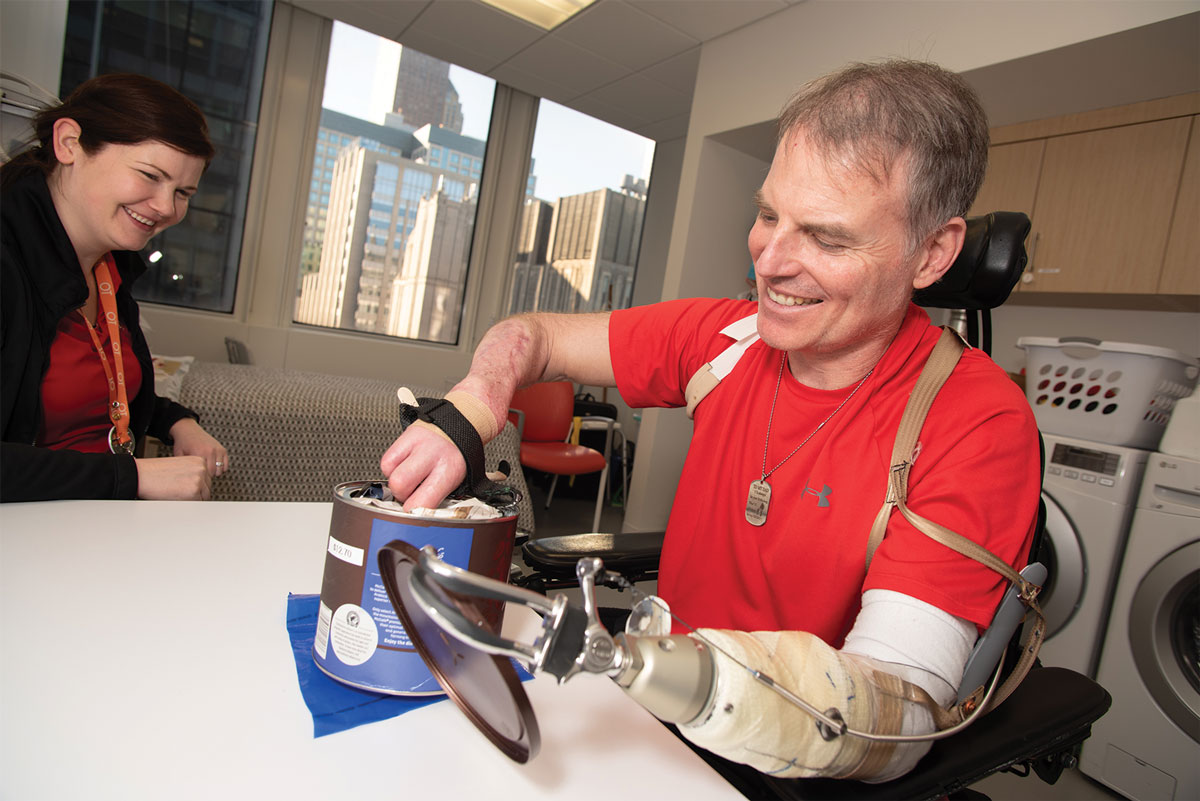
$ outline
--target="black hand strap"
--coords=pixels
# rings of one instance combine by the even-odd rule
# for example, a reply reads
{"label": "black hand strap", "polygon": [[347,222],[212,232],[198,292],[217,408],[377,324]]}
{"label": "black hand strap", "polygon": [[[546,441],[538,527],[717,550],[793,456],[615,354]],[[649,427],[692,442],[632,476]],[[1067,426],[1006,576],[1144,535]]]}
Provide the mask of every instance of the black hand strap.
{"label": "black hand strap", "polygon": [[[418,419],[439,428],[447,435],[463,456],[467,471],[466,477],[451,495],[468,495],[486,500],[498,493],[508,493],[512,490],[489,479],[486,474],[483,442],[477,430],[453,404],[443,398],[417,398],[419,406],[414,406],[402,403],[400,407],[401,424],[406,428]],[[500,461],[498,470],[508,476],[511,468],[506,461]]]}

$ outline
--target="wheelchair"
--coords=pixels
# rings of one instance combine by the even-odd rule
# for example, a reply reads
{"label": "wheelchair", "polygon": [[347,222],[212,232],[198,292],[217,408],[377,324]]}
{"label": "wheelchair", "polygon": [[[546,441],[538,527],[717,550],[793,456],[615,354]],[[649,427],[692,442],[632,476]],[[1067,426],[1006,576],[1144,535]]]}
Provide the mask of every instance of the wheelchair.
{"label": "wheelchair", "polygon": [[[1076,671],[1037,664],[1006,701],[959,734],[937,742],[913,771],[893,781],[872,784],[849,780],[774,778],[687,744],[748,799],[986,799],[968,786],[996,772],[1007,771],[1024,776],[1033,774],[1050,785],[1076,764],[1079,747],[1090,734],[1092,723],[1107,711],[1112,698],[1102,686]],[[916,293],[914,300],[923,307],[952,309],[950,324],[964,334],[968,343],[991,353],[990,310],[1006,301],[1026,265],[1024,242],[1031,225],[1022,213],[997,212],[969,220],[962,253],[940,282]],[[527,540],[520,548],[527,569],[514,577],[513,584],[540,592],[577,587],[576,564],[583,557],[600,557],[606,569],[635,582],[656,579],[664,532],[618,534],[588,533]],[[1022,631],[1018,628],[1004,653],[1006,673],[1016,661]],[[1040,552],[1045,512],[1042,506],[1030,560]]]}

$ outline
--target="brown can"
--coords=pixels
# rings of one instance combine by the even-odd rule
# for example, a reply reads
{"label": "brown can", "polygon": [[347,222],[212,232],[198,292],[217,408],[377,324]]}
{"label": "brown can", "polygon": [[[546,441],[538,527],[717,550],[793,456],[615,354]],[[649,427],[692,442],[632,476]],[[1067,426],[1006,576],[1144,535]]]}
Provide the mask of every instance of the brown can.
{"label": "brown can", "polygon": [[[366,503],[356,498],[371,482],[348,482],[336,486],[313,651],[316,666],[336,680],[363,689],[397,695],[435,695],[443,692],[410,641],[392,607],[379,572],[378,551],[392,540],[402,540],[418,548],[430,545],[450,564],[502,581],[508,578],[517,523],[517,514],[483,520],[418,517]],[[504,604],[494,601],[477,603],[494,631],[499,631]]]}

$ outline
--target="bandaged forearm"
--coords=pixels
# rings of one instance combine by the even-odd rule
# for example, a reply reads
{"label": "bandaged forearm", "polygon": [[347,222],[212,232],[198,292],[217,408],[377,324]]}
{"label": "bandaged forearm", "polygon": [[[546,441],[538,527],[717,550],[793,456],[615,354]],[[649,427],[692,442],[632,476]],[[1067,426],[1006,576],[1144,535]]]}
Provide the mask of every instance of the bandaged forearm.
{"label": "bandaged forearm", "polygon": [[815,636],[804,632],[743,632],[703,629],[695,635],[654,636],[635,627],[623,643],[631,656],[616,681],[632,697],[662,720],[678,724],[682,734],[697,744],[724,757],[781,777],[846,777],[875,782],[888,780],[907,773],[930,748],[932,742],[882,743],[847,733],[827,741],[820,734],[818,719],[754,677],[754,669],[818,711],[836,710],[850,730],[874,734],[924,735],[957,721],[945,711],[955,699],[965,664],[977,637],[975,624],[918,599],[894,591],[874,589],[863,594],[861,611],[839,652]]}
{"label": "bandaged forearm", "polygon": [[738,632],[722,630],[701,630],[700,636],[714,644],[715,680],[712,695],[704,711],[693,721],[680,724],[681,733],[696,744],[730,760],[747,764],[765,773],[782,777],[840,777],[881,780],[895,761],[897,745],[877,742],[846,734],[826,741],[819,731],[816,719],[755,679],[747,667],[760,671],[820,711],[836,709],[850,729],[877,734],[926,733],[935,730],[928,695],[920,688],[888,672],[885,665],[865,657],[838,652],[813,635],[802,632]]}

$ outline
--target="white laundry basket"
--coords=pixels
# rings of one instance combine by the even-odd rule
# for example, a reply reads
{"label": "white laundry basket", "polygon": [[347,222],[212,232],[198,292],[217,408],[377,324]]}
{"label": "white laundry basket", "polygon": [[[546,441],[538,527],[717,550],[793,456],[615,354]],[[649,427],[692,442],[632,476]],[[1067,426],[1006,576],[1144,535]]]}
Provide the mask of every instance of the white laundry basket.
{"label": "white laundry basket", "polygon": [[1084,337],[1021,337],[1016,344],[1026,351],[1026,393],[1041,431],[1144,450],[1156,449],[1176,401],[1192,393],[1200,370],[1198,359],[1171,349],[1137,344],[1105,341]]}

